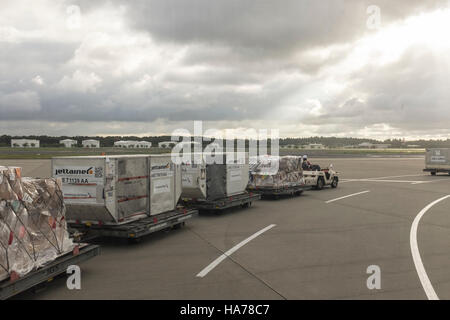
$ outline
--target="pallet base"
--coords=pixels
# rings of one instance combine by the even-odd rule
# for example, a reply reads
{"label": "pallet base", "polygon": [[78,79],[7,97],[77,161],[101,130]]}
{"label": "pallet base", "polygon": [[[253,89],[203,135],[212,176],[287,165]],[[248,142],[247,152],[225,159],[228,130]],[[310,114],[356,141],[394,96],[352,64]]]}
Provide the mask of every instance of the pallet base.
{"label": "pallet base", "polygon": [[256,201],[261,199],[261,195],[254,193],[244,193],[244,194],[228,197],[223,199],[207,201],[202,201],[200,200],[196,201],[192,200],[188,200],[184,201],[184,205],[190,208],[194,208],[201,211],[221,211],[230,208],[239,207],[239,206],[243,207],[247,207],[251,206],[252,202]]}
{"label": "pallet base", "polygon": [[294,186],[296,187],[278,188],[259,188],[255,190],[252,190],[253,192],[261,194],[262,197],[270,197],[289,196],[300,195],[306,190],[310,190],[311,188],[312,187],[302,186]]}
{"label": "pallet base", "polygon": [[88,226],[84,224],[77,224],[69,223],[69,227],[72,232],[78,235],[76,240],[88,242],[96,238],[103,237],[107,237],[133,239],[138,239],[151,233],[177,226],[184,223],[185,220],[189,219],[198,214],[197,210],[184,209],[186,210],[177,210],[129,222],[129,223],[118,225],[94,225]]}
{"label": "pallet base", "polygon": [[72,265],[77,265],[82,262],[100,254],[100,247],[96,245],[82,245],[79,247],[79,251],[76,255],[72,252],[69,252],[59,257],[55,260],[42,267],[37,270],[31,272],[23,277],[18,279],[13,282],[9,279],[0,282],[0,300],[4,300],[51,280],[55,277],[66,272],[68,267]]}

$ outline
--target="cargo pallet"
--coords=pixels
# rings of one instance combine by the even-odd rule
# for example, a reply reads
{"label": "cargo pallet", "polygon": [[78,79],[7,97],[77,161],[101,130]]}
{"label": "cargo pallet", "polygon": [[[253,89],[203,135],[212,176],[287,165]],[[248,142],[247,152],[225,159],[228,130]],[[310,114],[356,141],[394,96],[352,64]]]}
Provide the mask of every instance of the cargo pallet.
{"label": "cargo pallet", "polygon": [[424,172],[428,172],[432,174],[432,175],[436,175],[438,173],[445,173],[450,174],[450,169],[432,169],[428,168],[423,170]]}
{"label": "cargo pallet", "polygon": [[259,193],[263,197],[273,197],[278,198],[282,196],[295,196],[293,195],[299,196],[306,190],[310,190],[312,186],[308,186],[303,185],[299,186],[293,186],[278,188],[274,188],[266,187],[268,188],[261,187],[254,189],[252,189],[252,192]]}
{"label": "cargo pallet", "polygon": [[150,234],[164,229],[181,227],[185,225],[185,220],[189,219],[198,214],[198,210],[188,209],[179,209],[176,210],[128,222],[123,224],[115,225],[80,223],[68,222],[69,230],[78,241],[84,241],[88,242],[94,239],[103,237],[122,238],[137,241],[143,237]]}
{"label": "cargo pallet", "polygon": [[100,254],[100,247],[96,245],[89,245],[83,244],[78,246],[72,251],[60,256],[53,261],[36,270],[35,270],[20,278],[13,279],[13,276],[0,282],[0,300],[5,300],[39,285],[52,281],[57,276],[66,272],[68,267],[72,265],[77,265],[82,262]]}
{"label": "cargo pallet", "polygon": [[183,200],[184,205],[188,207],[194,208],[200,211],[221,211],[226,209],[238,207],[247,208],[251,206],[253,201],[261,200],[261,195],[256,193],[245,193],[238,195],[232,196],[221,199],[215,200]]}

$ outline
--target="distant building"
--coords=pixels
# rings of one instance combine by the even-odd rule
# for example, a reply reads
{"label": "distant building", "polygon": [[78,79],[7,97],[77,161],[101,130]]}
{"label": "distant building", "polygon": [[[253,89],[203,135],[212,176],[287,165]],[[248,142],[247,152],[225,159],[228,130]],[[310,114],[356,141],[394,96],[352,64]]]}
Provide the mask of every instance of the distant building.
{"label": "distant building", "polygon": [[130,141],[118,141],[114,142],[114,147],[121,148],[127,148],[128,146],[128,142]]}
{"label": "distant building", "polygon": [[152,144],[151,142],[145,141],[118,141],[114,143],[114,147],[123,148],[151,148]]}
{"label": "distant building", "polygon": [[325,146],[323,144],[311,143],[312,144],[305,145],[304,148],[307,149],[325,149]]}
{"label": "distant building", "polygon": [[387,149],[391,147],[391,144],[376,144],[374,145],[375,149]]}
{"label": "distant building", "polygon": [[283,148],[290,149],[298,149],[303,147],[299,145],[294,145],[290,144],[292,145],[286,145],[282,146]]}
{"label": "distant building", "polygon": [[65,146],[67,148],[69,148],[76,147],[78,143],[76,140],[68,139],[64,140],[61,140],[60,143],[61,144]]}
{"label": "distant building", "polygon": [[359,148],[365,148],[369,149],[373,148],[373,144],[368,142],[365,142],[358,145]]}
{"label": "distant building", "polygon": [[368,149],[387,149],[391,147],[391,145],[389,144],[375,144],[367,142],[366,142],[358,145],[359,148]]}
{"label": "distant building", "polygon": [[373,147],[373,143],[368,142],[365,142],[358,144],[358,148],[369,149],[371,149]]}
{"label": "distant building", "polygon": [[39,148],[40,146],[40,142],[39,140],[21,139],[12,139],[11,142],[11,147],[16,148]]}
{"label": "distant building", "polygon": [[147,141],[139,141],[136,146],[138,148],[150,148],[152,147],[152,143]]}
{"label": "distant building", "polygon": [[100,141],[96,140],[85,140],[83,141],[82,142],[82,146],[85,148],[100,148]]}
{"label": "distant building", "polygon": [[202,145],[201,143],[192,141],[193,142],[182,142],[170,141],[166,141],[164,142],[160,142],[158,145],[159,148],[172,148],[176,146],[176,145],[180,145],[183,148],[187,147],[185,146],[193,147],[197,145],[198,146],[202,147]]}
{"label": "distant building", "polygon": [[123,148],[135,148],[137,141],[118,141],[114,143],[114,147]]}
{"label": "distant building", "polygon": [[169,148],[173,148],[177,143],[178,142],[170,141],[166,141],[158,143],[158,147],[160,148],[164,148],[168,149]]}

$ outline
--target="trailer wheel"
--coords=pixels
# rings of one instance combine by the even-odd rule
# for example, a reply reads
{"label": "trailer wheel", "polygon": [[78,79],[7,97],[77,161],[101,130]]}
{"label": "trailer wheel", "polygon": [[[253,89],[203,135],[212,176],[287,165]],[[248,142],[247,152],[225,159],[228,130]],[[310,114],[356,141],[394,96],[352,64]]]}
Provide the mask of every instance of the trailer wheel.
{"label": "trailer wheel", "polygon": [[333,188],[337,188],[338,186],[339,179],[336,177],[335,176],[331,184],[332,189]]}
{"label": "trailer wheel", "polygon": [[173,231],[174,230],[177,230],[184,226],[185,223],[183,222],[179,223],[178,223],[172,226]]}
{"label": "trailer wheel", "polygon": [[40,293],[48,288],[48,283],[52,281],[53,279],[52,277],[44,282],[38,284],[34,286],[30,289],[30,292],[33,294],[38,294]]}
{"label": "trailer wheel", "polygon": [[325,183],[323,177],[319,177],[317,182],[316,189],[318,190],[322,190],[324,187]]}
{"label": "trailer wheel", "polygon": [[133,245],[136,244],[140,243],[142,239],[140,238],[128,238],[127,241],[128,239],[128,243]]}

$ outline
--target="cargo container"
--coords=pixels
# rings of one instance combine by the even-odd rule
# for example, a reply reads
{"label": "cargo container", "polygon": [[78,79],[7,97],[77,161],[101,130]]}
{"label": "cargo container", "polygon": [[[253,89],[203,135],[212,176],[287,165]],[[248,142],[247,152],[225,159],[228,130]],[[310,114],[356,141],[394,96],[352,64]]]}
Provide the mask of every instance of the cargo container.
{"label": "cargo container", "polygon": [[125,155],[119,156],[61,157],[52,159],[52,175],[57,178],[61,178],[63,187],[64,198],[67,206],[67,220],[72,223],[81,223],[115,225],[150,216],[154,216],[166,212],[174,210],[181,194],[181,172],[179,167],[172,163],[170,155]]}
{"label": "cargo container", "polygon": [[205,200],[216,200],[244,193],[249,180],[249,167],[247,154],[241,155],[241,161],[231,154],[217,154],[213,160],[205,157],[199,157],[198,161],[194,161],[195,155],[191,155],[191,161],[185,161],[182,165],[182,198]]}
{"label": "cargo container", "polygon": [[229,208],[240,207],[244,208],[251,206],[252,202],[260,199],[260,195],[246,192],[249,176],[248,154],[244,153],[238,154],[215,154],[214,159],[196,154],[192,154],[186,157],[191,160],[183,161],[182,168],[182,197],[184,205],[189,208],[194,208],[203,211],[213,211],[218,212]]}
{"label": "cargo container", "polygon": [[442,172],[450,174],[450,149],[446,148],[437,148],[433,149],[427,149],[426,152],[425,163],[425,167],[424,171],[429,172],[433,175]]}

